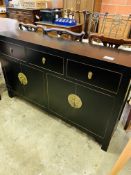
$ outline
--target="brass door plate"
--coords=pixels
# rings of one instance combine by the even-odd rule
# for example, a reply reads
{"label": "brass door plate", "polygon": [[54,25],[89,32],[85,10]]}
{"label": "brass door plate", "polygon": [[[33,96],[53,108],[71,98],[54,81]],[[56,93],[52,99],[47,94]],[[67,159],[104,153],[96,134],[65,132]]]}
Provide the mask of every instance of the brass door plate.
{"label": "brass door plate", "polygon": [[27,85],[28,83],[28,81],[26,75],[23,73],[21,71],[18,75],[18,78],[21,84],[23,85]]}
{"label": "brass door plate", "polygon": [[72,107],[76,109],[78,109],[82,107],[82,102],[79,96],[75,94],[71,94],[69,95],[68,96],[68,101],[71,106]]}

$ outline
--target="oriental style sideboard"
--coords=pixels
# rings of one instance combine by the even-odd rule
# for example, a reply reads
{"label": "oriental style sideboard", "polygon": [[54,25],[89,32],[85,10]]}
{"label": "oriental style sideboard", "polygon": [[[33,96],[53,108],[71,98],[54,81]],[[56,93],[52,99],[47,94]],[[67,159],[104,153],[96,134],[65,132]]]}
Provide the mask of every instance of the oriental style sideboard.
{"label": "oriental style sideboard", "polygon": [[8,91],[9,97],[19,96],[39,106],[50,113],[51,113],[94,137],[101,145],[103,150],[107,150],[110,140],[119,120],[129,92],[131,73],[131,53],[109,48],[105,48],[98,46],[92,46],[87,44],[70,41],[66,41],[59,39],[55,39],[35,33],[19,31],[17,35],[11,35],[11,33],[0,33],[0,59]]}

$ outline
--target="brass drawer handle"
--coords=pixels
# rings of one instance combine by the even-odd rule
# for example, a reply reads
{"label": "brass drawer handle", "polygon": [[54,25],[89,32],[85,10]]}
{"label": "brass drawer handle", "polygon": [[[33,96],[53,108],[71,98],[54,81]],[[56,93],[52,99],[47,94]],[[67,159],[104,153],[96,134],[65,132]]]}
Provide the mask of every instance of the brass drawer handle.
{"label": "brass drawer handle", "polygon": [[46,58],[44,56],[42,59],[42,64],[46,65],[45,64],[46,62]]}
{"label": "brass drawer handle", "polygon": [[13,48],[10,48],[10,54],[13,54]]}
{"label": "brass drawer handle", "polygon": [[23,85],[27,85],[28,83],[28,81],[26,75],[21,72],[18,74],[18,78],[21,84]]}
{"label": "brass drawer handle", "polygon": [[93,76],[93,72],[89,71],[88,74],[88,79],[91,80]]}
{"label": "brass drawer handle", "polygon": [[68,97],[68,101],[71,107],[76,108],[74,109],[78,109],[82,107],[82,102],[79,96],[75,94],[69,94]]}

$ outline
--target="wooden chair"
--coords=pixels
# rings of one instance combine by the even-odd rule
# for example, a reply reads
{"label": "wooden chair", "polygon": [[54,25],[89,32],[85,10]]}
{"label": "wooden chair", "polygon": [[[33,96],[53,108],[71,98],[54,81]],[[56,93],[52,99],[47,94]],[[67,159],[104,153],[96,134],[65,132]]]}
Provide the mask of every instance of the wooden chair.
{"label": "wooden chair", "polygon": [[64,12],[63,16],[64,16],[64,13],[67,18],[71,18],[76,19],[77,22],[83,24],[83,30],[85,33],[84,39],[85,37],[85,39],[88,38],[88,37],[91,32],[95,33],[98,32],[99,20],[101,16],[104,16],[103,20],[105,21],[105,19],[108,13],[104,13],[104,14],[96,12],[93,13],[87,10],[80,11],[76,10],[77,11],[72,11],[69,9],[65,9]]}
{"label": "wooden chair", "polygon": [[65,39],[77,40],[81,42],[82,42],[82,40],[85,34],[84,32],[78,33],[70,31],[65,29],[55,28],[47,28],[41,25],[36,25],[38,26],[31,24],[26,24],[22,22],[20,22],[19,25],[19,29],[21,30],[25,30],[31,32],[36,32],[40,30],[42,31],[44,35],[48,35],[53,37],[57,37]]}
{"label": "wooden chair", "polygon": [[131,44],[131,40],[129,38],[128,40],[130,23],[131,15],[124,17],[126,16],[118,15],[109,15],[107,12],[102,19],[101,17],[99,24],[99,28],[98,33],[90,33],[89,39],[89,43],[92,43],[93,39],[94,40],[99,42],[100,41],[102,42],[104,46],[109,47],[113,47],[117,48],[121,45],[129,45]]}
{"label": "wooden chair", "polygon": [[72,18],[73,20],[75,13],[74,15],[75,12],[70,9],[64,9],[63,12],[63,17],[68,18]]}
{"label": "wooden chair", "polygon": [[[70,31],[65,29],[55,28],[43,28],[43,34],[48,35],[52,37],[56,37],[65,39],[70,40],[76,41],[77,40],[81,42],[82,42],[82,40],[85,34],[84,32],[78,33]],[[51,34],[52,33],[54,34]]]}
{"label": "wooden chair", "polygon": [[93,41],[95,41],[99,43],[101,42],[103,45],[103,46],[108,47],[117,48],[121,46],[122,45],[129,45],[127,46],[131,45],[131,39],[119,39],[115,38],[107,37],[103,35],[99,34],[95,35],[97,34],[91,34],[89,37],[89,43],[92,44],[93,44]]}
{"label": "wooden chair", "polygon": [[19,29],[21,30],[25,30],[31,32],[35,32],[39,31],[40,28],[43,32],[43,26],[39,25],[35,26],[37,25],[30,24],[26,24],[22,22],[20,22],[19,25]]}
{"label": "wooden chair", "polygon": [[91,32],[92,33],[98,33],[99,22],[101,17],[103,17],[103,24],[106,18],[108,13],[101,13],[95,12],[93,13],[89,11],[85,10],[83,10],[84,22],[83,24],[84,28],[85,35],[84,38],[88,38]]}
{"label": "wooden chair", "polygon": [[85,39],[88,38],[89,34],[89,30],[87,29],[89,29],[89,25],[91,13],[88,11],[84,10],[83,12],[84,20],[83,29],[85,33],[84,39],[85,37]]}
{"label": "wooden chair", "polygon": [[76,10],[76,11],[68,9],[64,9],[63,12],[63,17],[67,18],[76,19],[76,21],[80,24],[82,22],[81,17],[82,11],[80,11]]}

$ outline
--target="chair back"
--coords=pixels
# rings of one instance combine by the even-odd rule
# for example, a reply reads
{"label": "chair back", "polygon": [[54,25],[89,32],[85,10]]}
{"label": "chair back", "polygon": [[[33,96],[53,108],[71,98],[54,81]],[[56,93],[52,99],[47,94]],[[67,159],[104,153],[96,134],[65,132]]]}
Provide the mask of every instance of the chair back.
{"label": "chair back", "polygon": [[22,30],[32,32],[39,32],[39,31],[43,32],[44,35],[47,35],[53,37],[61,38],[69,40],[78,41],[82,42],[82,40],[85,34],[84,32],[78,33],[70,31],[71,30],[56,28],[47,28],[41,25],[36,25],[38,26],[31,24],[25,24],[21,22],[19,24],[19,29]]}
{"label": "chair back", "polygon": [[78,23],[80,24],[82,22],[81,18],[81,14],[82,12],[77,10],[77,11],[72,10],[68,9],[64,9],[63,12],[63,17],[73,19],[75,19],[77,22]]}
{"label": "chair back", "polygon": [[22,30],[32,32],[37,32],[40,28],[43,32],[43,26],[39,25],[35,26],[37,25],[30,24],[26,24],[22,22],[20,22],[19,25],[19,29]]}
{"label": "chair back", "polygon": [[82,40],[85,34],[84,32],[78,33],[70,31],[71,30],[56,28],[43,28],[43,34],[48,35],[52,37],[62,38],[68,40],[78,41],[82,42]]}
{"label": "chair back", "polygon": [[96,12],[93,13],[89,11],[85,10],[83,10],[84,21],[83,26],[85,34],[84,38],[88,38],[91,33],[97,33],[99,29],[99,23],[100,17],[103,15],[104,16],[104,20],[105,20],[107,13],[103,14],[100,13]]}
{"label": "chair back", "polygon": [[97,41],[98,43],[102,42],[104,46],[109,47],[117,48],[122,45],[131,45],[131,41],[129,38],[128,40],[129,34],[131,23],[131,15],[126,16],[117,14],[116,15],[112,15],[110,14],[106,13],[102,15],[99,15],[99,19],[98,32],[90,32],[89,41],[89,43],[93,43],[93,41]]}
{"label": "chair back", "polygon": [[103,17],[102,15],[99,21],[99,28],[98,33],[101,34],[102,34],[107,37],[120,39],[121,38],[128,38],[131,24],[131,14],[128,15],[128,16],[117,14],[114,15],[106,13]]}

